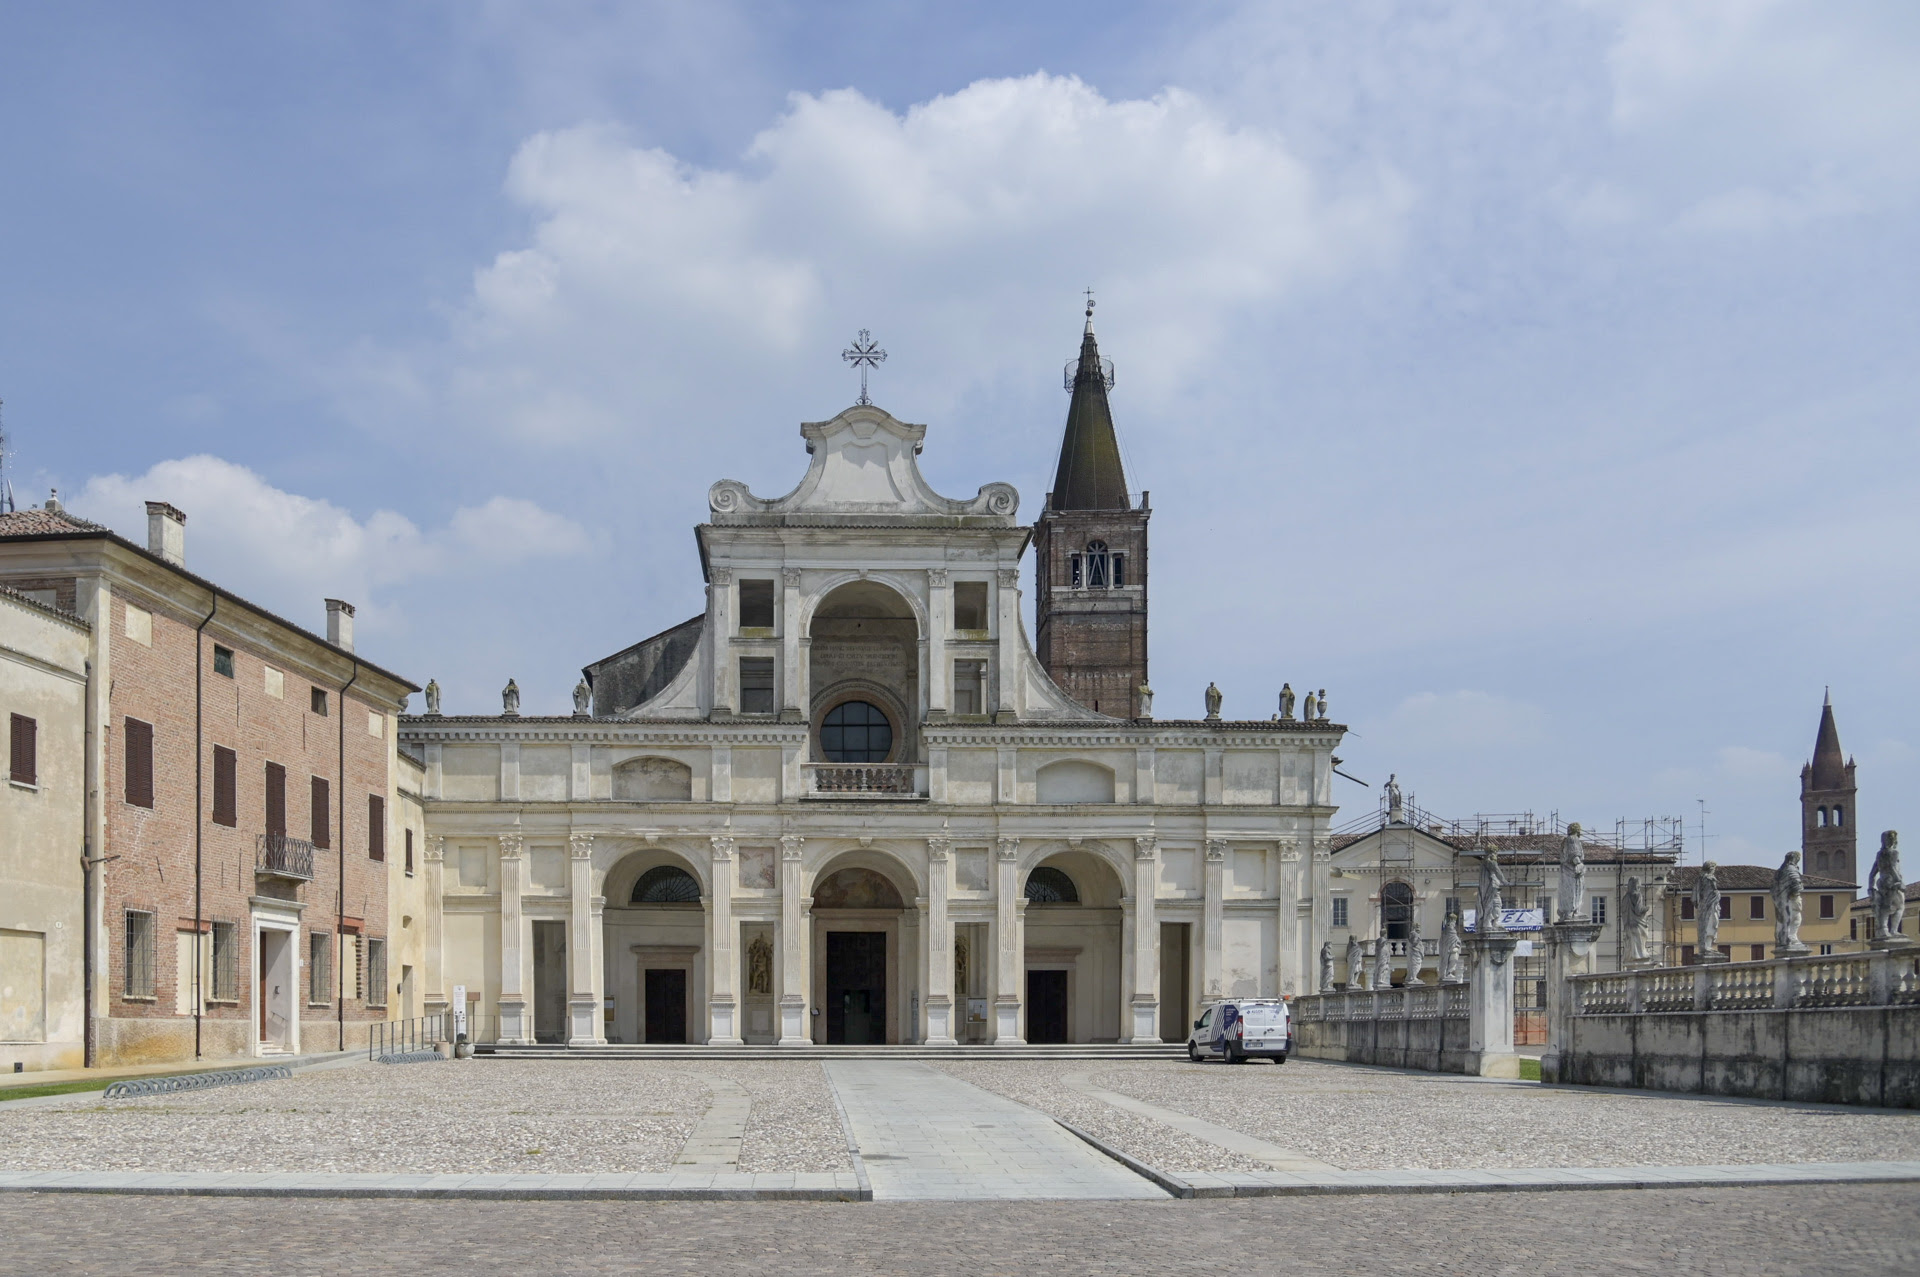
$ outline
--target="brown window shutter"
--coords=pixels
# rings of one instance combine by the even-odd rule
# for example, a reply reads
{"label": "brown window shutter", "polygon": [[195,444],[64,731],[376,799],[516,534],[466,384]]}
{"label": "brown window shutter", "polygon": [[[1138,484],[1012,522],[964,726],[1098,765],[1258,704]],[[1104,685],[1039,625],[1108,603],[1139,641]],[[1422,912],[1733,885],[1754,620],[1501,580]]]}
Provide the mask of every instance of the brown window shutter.
{"label": "brown window shutter", "polygon": [[265,833],[284,836],[287,830],[286,817],[286,769],[280,764],[268,762],[265,767]]}
{"label": "brown window shutter", "polygon": [[27,785],[37,785],[37,721],[31,717],[13,714],[10,723],[10,775],[14,782]]}
{"label": "brown window shutter", "polygon": [[125,800],[128,804],[149,809],[154,808],[153,769],[153,725],[128,717],[125,722]]}
{"label": "brown window shutter", "polygon": [[369,795],[369,858],[376,861],[384,861],[386,852],[385,841],[385,798],[379,795]]}
{"label": "brown window shutter", "polygon": [[212,819],[214,823],[229,827],[237,826],[237,780],[236,776],[237,758],[235,751],[215,745],[213,752],[213,806]]}
{"label": "brown window shutter", "polygon": [[312,776],[311,785],[311,841],[316,848],[327,849],[331,844],[330,838],[329,785],[326,779]]}

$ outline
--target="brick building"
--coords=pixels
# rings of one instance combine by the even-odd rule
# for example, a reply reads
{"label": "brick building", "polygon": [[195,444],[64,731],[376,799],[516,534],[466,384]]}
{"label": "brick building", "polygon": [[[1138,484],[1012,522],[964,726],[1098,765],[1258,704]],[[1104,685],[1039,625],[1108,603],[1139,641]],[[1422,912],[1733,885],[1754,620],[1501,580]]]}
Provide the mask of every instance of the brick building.
{"label": "brick building", "polygon": [[88,623],[85,838],[91,873],[85,884],[86,978],[88,1059],[103,1064],[339,1049],[365,1042],[368,1024],[390,1014],[390,865],[398,769],[395,726],[414,685],[359,658],[352,649],[352,607],[329,599],[326,639],[290,623],[185,570],[184,515],[166,503],[149,502],[149,544],[143,547],[48,504],[47,508],[0,515],[0,582]]}

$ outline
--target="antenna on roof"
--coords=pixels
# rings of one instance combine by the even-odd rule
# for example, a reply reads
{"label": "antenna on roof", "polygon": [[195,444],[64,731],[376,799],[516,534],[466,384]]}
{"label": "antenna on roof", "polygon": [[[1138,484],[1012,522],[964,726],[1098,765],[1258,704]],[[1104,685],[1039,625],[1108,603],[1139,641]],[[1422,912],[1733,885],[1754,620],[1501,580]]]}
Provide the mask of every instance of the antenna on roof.
{"label": "antenna on roof", "polygon": [[3,410],[4,401],[0,399],[0,514],[16,512],[15,502],[12,488],[9,462],[10,452],[4,426]]}

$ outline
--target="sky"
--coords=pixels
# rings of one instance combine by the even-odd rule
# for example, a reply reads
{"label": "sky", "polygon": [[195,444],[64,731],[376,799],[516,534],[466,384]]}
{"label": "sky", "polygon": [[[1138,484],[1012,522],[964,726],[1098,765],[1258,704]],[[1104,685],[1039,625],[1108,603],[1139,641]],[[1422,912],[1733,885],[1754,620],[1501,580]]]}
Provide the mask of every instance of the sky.
{"label": "sky", "polygon": [[185,509],[189,566],[316,630],[328,595],[358,603],[358,650],[419,682],[438,678],[450,712],[490,712],[511,675],[531,712],[563,712],[580,667],[702,610],[693,529],[719,477],[779,495],[805,471],[799,422],[830,418],[858,393],[839,351],[864,327],[889,351],[873,399],[929,431],[921,466],[950,495],[1010,480],[1036,516],[1055,462],[1084,295],[1091,286],[1132,486],[1153,493],[1151,676],[1161,717],[1196,715],[1211,680],[1232,716],[1267,718],[1281,684],[1325,689],[1345,738],[1340,821],[1374,810],[1387,773],[1436,815],[1531,811],[1610,831],[1618,819],[1684,818],[1688,856],[1773,862],[1797,844],[1798,784],[1827,686],[1860,776],[1863,832],[1917,823],[1920,519],[1920,7],[1897,0],[1588,0],[981,4],[475,3],[72,4],[0,12],[0,395],[20,502],[58,490],[71,508],[143,540],[145,498]]}

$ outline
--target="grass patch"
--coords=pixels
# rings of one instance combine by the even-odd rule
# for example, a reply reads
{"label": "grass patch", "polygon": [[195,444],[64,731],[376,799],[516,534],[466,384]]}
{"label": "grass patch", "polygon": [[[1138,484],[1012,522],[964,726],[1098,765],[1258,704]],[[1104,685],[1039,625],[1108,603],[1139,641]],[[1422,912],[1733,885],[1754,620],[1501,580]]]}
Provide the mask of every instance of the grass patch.
{"label": "grass patch", "polygon": [[1537,1058],[1521,1057],[1519,1061],[1519,1080],[1540,1082],[1542,1078],[1541,1061]]}
{"label": "grass patch", "polygon": [[119,1078],[100,1078],[32,1086],[9,1087],[0,1090],[0,1103],[11,1100],[77,1093],[89,1091],[102,1091]]}

